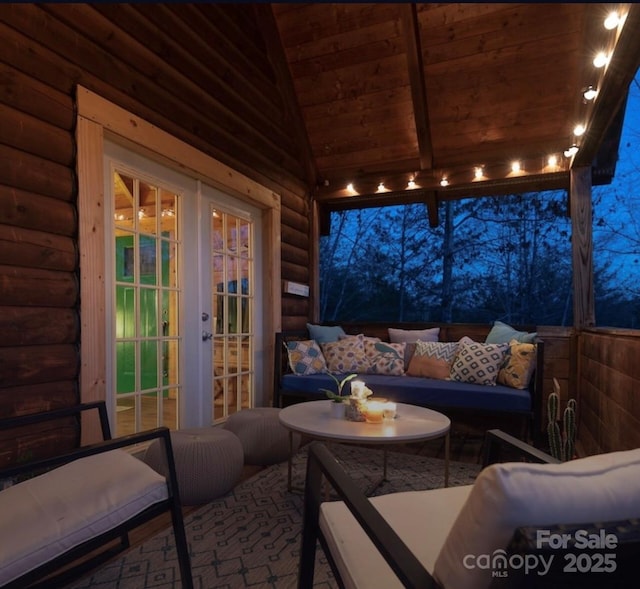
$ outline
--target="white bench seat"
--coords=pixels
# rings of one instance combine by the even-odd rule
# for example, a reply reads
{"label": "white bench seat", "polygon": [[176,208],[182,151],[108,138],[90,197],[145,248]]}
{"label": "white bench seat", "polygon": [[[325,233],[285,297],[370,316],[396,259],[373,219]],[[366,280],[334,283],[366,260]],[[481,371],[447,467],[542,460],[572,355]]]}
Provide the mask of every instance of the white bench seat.
{"label": "white bench seat", "polygon": [[78,545],[120,525],[151,506],[168,498],[168,490],[165,478],[124,450],[114,450],[83,458],[59,467],[54,470],[17,484],[0,492],[0,586],[5,584],[50,561]]}

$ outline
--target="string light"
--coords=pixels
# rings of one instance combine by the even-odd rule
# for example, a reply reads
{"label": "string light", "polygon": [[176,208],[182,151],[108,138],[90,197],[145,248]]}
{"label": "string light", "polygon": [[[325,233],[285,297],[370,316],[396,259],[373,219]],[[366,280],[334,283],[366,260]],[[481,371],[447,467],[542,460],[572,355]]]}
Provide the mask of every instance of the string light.
{"label": "string light", "polygon": [[601,68],[605,66],[609,63],[609,57],[603,52],[599,52],[595,57],[593,61],[593,65],[598,68]]}
{"label": "string light", "polygon": [[617,12],[613,11],[608,15],[604,21],[604,27],[608,30],[612,30],[618,27],[620,21],[620,17]]}

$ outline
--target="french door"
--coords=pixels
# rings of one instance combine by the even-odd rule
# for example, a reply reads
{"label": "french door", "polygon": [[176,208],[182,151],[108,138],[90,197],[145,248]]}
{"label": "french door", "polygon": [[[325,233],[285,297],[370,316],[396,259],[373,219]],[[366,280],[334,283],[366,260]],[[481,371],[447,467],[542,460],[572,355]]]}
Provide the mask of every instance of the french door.
{"label": "french door", "polygon": [[189,177],[166,168],[118,145],[105,142],[105,165],[107,216],[107,302],[110,311],[107,315],[107,394],[116,435],[123,435],[163,425],[173,429],[189,425],[203,425],[219,421],[240,408],[252,406],[254,394],[255,357],[256,279],[256,216],[259,212],[234,207],[234,199]]}
{"label": "french door", "polygon": [[204,187],[202,197],[201,233],[203,242],[201,266],[202,300],[202,339],[205,350],[205,360],[203,364],[203,382],[212,384],[210,389],[212,421],[218,421],[243,408],[251,407],[254,402],[255,377],[261,370],[256,352],[257,333],[256,328],[259,309],[257,293],[261,291],[259,269],[261,261],[256,244],[260,242],[260,211],[246,207],[238,208],[226,196],[208,187]]}

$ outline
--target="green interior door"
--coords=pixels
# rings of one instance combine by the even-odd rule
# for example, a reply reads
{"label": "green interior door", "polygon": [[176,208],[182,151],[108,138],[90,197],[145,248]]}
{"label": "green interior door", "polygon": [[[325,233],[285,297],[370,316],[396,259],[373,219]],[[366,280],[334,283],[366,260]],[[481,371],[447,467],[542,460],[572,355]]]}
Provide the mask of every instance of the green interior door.
{"label": "green interior door", "polygon": [[[116,393],[128,393],[136,390],[136,354],[139,354],[140,378],[140,390],[152,389],[168,383],[168,376],[165,367],[168,361],[165,349],[162,356],[163,370],[158,372],[158,339],[166,330],[166,317],[168,317],[167,298],[163,296],[163,307],[162,311],[163,323],[160,332],[158,324],[158,309],[160,293],[156,280],[157,273],[155,269],[155,238],[140,236],[140,249],[142,261],[139,265],[140,271],[140,284],[137,288],[134,284],[134,235],[116,237],[116,279],[117,283],[115,296],[116,316]],[[163,276],[168,274],[169,254],[168,245],[162,243],[162,254]],[[139,334],[136,330],[136,290],[139,290]],[[135,341],[121,341],[137,337],[139,346]]]}

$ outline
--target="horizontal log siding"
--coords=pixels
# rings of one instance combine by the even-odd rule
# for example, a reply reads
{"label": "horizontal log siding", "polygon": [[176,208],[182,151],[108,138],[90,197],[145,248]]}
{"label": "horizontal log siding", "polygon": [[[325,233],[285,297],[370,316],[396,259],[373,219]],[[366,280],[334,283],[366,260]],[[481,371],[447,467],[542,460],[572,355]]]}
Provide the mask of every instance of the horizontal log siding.
{"label": "horizontal log siding", "polygon": [[[309,204],[298,150],[287,127],[284,107],[251,5],[56,5],[12,4],[0,10],[0,313],[3,338],[0,344],[0,410],[3,415],[33,412],[77,403],[79,325],[77,196],[75,124],[75,90],[78,83],[282,195],[282,279],[309,283]],[[283,324],[304,322],[309,315],[309,299],[283,300]],[[4,450],[14,456],[28,451],[22,446]],[[64,444],[74,436],[65,435]]]}
{"label": "horizontal log siding", "polygon": [[581,333],[579,343],[579,370],[578,403],[579,424],[578,435],[580,452],[588,455],[605,452],[632,449],[640,447],[640,362],[640,332],[628,330],[603,330],[588,330]]}

